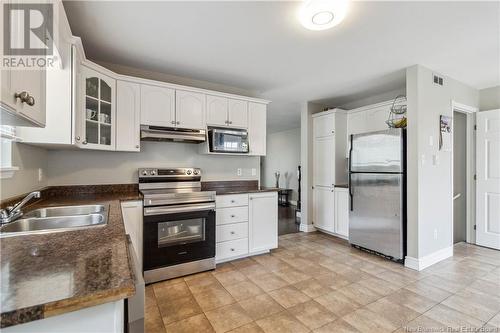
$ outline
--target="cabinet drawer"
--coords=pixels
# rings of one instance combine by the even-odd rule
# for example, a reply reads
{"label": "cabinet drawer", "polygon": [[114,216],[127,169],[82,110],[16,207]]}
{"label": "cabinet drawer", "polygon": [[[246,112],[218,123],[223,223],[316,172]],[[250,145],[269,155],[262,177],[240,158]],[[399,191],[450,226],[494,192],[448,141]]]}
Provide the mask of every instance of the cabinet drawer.
{"label": "cabinet drawer", "polygon": [[216,244],[216,260],[222,260],[228,258],[244,255],[248,253],[248,238],[241,239],[235,240],[219,243]]}
{"label": "cabinet drawer", "polygon": [[244,222],[248,221],[248,209],[247,205],[242,207],[227,208],[217,209],[216,212],[216,225],[220,225],[233,223]]}
{"label": "cabinet drawer", "polygon": [[244,222],[240,223],[221,225],[216,225],[216,243],[222,242],[239,239],[248,237],[248,222]]}
{"label": "cabinet drawer", "polygon": [[229,207],[246,206],[248,205],[248,194],[238,194],[236,195],[230,195],[216,196],[216,207],[219,208]]}

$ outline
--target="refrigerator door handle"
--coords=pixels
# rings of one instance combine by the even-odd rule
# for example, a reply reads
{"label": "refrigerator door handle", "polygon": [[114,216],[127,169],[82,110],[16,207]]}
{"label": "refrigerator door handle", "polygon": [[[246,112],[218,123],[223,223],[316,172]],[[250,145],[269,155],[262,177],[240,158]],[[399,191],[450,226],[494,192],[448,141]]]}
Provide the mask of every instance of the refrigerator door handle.
{"label": "refrigerator door handle", "polygon": [[351,173],[349,173],[348,180],[348,188],[350,200],[350,210],[353,211],[353,196],[351,183]]}

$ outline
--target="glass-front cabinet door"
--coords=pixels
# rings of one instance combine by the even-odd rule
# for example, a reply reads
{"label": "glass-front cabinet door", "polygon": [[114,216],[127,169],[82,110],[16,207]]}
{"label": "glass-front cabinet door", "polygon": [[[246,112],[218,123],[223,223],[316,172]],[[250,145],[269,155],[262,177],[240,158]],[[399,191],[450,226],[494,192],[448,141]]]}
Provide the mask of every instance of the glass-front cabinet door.
{"label": "glass-front cabinet door", "polygon": [[114,150],[115,146],[116,115],[115,112],[115,91],[116,81],[108,76],[89,68],[82,66],[81,87],[81,95],[80,102],[82,105],[80,109],[82,114],[80,115],[81,122],[80,126],[81,132],[77,137],[77,142],[81,148],[93,149]]}

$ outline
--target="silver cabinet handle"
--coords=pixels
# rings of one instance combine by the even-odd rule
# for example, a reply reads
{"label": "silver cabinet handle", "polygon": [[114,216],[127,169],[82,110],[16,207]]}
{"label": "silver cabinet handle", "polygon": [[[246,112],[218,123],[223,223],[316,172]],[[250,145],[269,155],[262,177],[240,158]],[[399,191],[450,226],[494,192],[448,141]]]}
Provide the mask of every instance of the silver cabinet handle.
{"label": "silver cabinet handle", "polygon": [[234,252],[236,250],[233,248],[231,248],[230,251]]}
{"label": "silver cabinet handle", "polygon": [[231,203],[235,203],[235,200],[231,200]]}
{"label": "silver cabinet handle", "polygon": [[177,123],[175,121],[171,121],[171,124],[175,125]]}
{"label": "silver cabinet handle", "polygon": [[141,146],[137,145],[134,147],[138,149],[138,148]]}
{"label": "silver cabinet handle", "polygon": [[233,235],[236,233],[233,231],[231,231],[230,234]]}
{"label": "silver cabinet handle", "polygon": [[30,106],[34,106],[35,104],[35,100],[33,96],[30,96],[28,92],[24,91],[20,93],[15,93],[14,97],[17,99],[18,98],[20,99],[21,103],[25,103]]}
{"label": "silver cabinet handle", "polygon": [[83,141],[82,144],[86,145],[87,143],[87,141]]}
{"label": "silver cabinet handle", "polygon": [[231,218],[235,218],[235,215],[231,215]]}
{"label": "silver cabinet handle", "polygon": [[232,124],[234,122],[230,121],[229,120],[229,124]]}
{"label": "silver cabinet handle", "polygon": [[176,124],[179,125],[182,123],[179,121],[177,121]]}
{"label": "silver cabinet handle", "polygon": [[80,141],[80,136],[77,136],[76,139],[78,141]]}

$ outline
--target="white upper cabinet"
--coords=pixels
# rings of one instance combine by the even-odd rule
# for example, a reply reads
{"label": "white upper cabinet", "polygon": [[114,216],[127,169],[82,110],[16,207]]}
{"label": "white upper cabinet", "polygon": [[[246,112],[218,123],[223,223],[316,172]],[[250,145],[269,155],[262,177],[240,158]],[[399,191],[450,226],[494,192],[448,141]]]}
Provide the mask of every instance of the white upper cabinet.
{"label": "white upper cabinet", "polygon": [[229,99],[228,108],[228,125],[232,127],[237,127],[248,128],[248,102],[246,101],[233,99]]}
{"label": "white upper cabinet", "polygon": [[205,94],[187,91],[176,90],[176,126],[178,127],[192,129],[204,129],[206,126],[206,99]]}
{"label": "white upper cabinet", "polygon": [[228,123],[228,99],[224,97],[208,95],[206,96],[207,112],[207,125],[226,126]]}
{"label": "white upper cabinet", "polygon": [[140,85],[134,83],[123,81],[117,81],[116,116],[117,121],[116,132],[116,151],[140,151],[140,99]]}
{"label": "white upper cabinet", "polygon": [[80,118],[77,135],[77,141],[79,146],[86,149],[115,150],[116,113],[115,112],[116,103],[115,94],[115,87],[116,83],[114,79],[95,70],[82,65],[80,80],[80,103],[77,117]]}
{"label": "white upper cabinet", "polygon": [[331,114],[327,114],[319,116],[313,118],[313,127],[314,137],[316,138],[321,137],[330,136],[335,134],[335,114],[333,113],[329,113]]}
{"label": "white upper cabinet", "polygon": [[255,155],[266,156],[266,127],[267,107],[265,104],[250,102],[248,104],[248,124],[249,146],[249,155]]}
{"label": "white upper cabinet", "polygon": [[141,90],[141,124],[147,125],[169,127],[175,126],[175,90],[163,87],[147,85],[142,84],[140,88]]}

